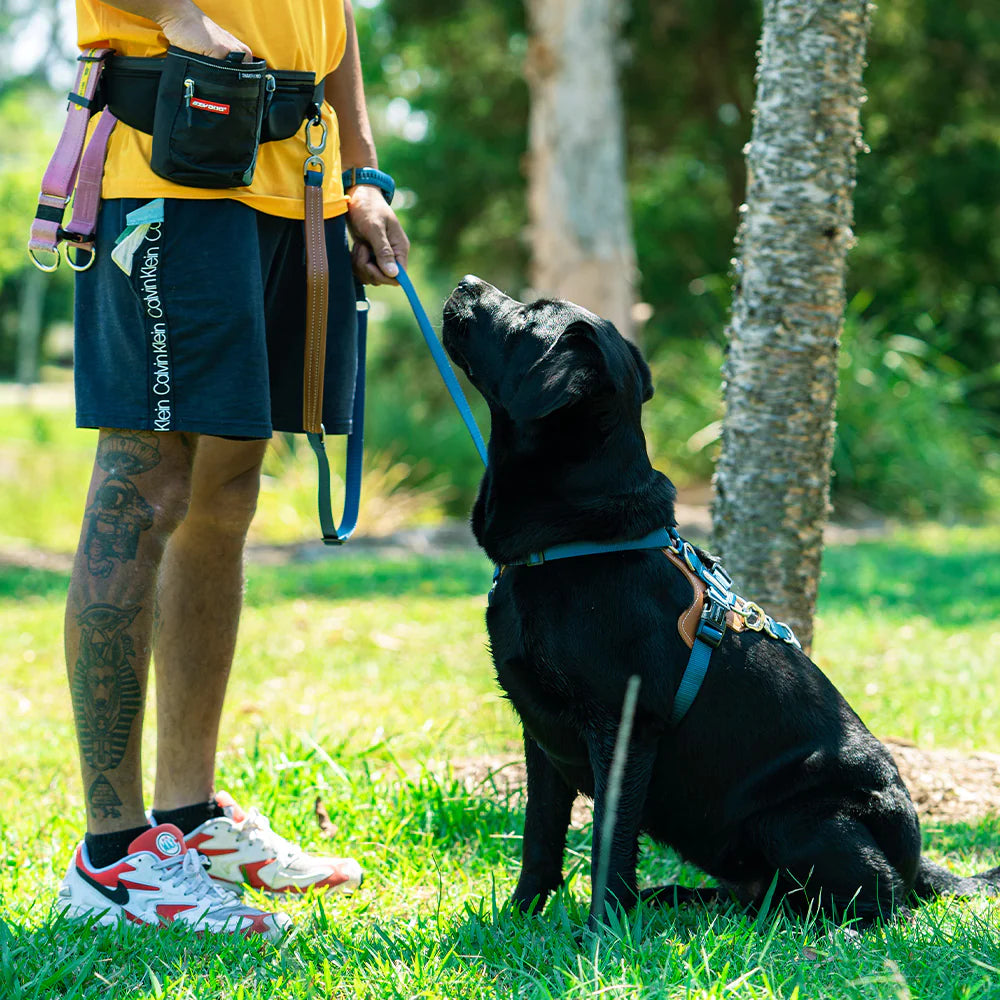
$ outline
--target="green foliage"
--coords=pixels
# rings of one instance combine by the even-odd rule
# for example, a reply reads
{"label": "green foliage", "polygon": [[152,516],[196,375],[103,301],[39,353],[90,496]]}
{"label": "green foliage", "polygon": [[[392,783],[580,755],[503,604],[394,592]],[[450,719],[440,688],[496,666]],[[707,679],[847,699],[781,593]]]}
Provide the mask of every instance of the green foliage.
{"label": "green foliage", "polygon": [[[967,516],[993,503],[1000,404],[1000,206],[1000,141],[991,82],[1000,77],[1000,20],[941,0],[902,0],[875,10],[866,73],[865,137],[872,151],[859,157],[855,215],[858,243],[850,258],[849,295],[870,299],[860,320],[850,316],[845,338],[834,489],[840,496],[909,515]],[[730,0],[679,0],[675,3],[631,4],[623,30],[621,76],[627,125],[628,177],[642,298],[651,311],[642,335],[660,390],[645,414],[652,452],[681,484],[710,474],[712,426],[719,416],[717,368],[730,301],[729,263],[744,189],[743,148],[751,129],[759,6]],[[432,318],[461,274],[474,271],[518,296],[527,285],[526,193],[529,100],[523,72],[529,45],[522,1],[373,0],[356,8],[366,82],[382,165],[397,176],[400,211],[413,241],[412,267]],[[478,464],[397,291],[383,293],[389,317],[373,324],[369,419],[371,448],[399,479],[395,489],[435,488],[433,505],[455,515],[467,512],[479,475]],[[61,102],[19,80],[0,91],[0,123],[6,140],[0,164],[0,373],[11,374],[25,267],[23,243],[41,173],[60,122]],[[71,275],[63,268],[47,282],[46,323],[69,318]]]}
{"label": "green foliage", "polygon": [[[62,106],[47,89],[27,84],[10,88],[0,87],[0,132],[4,137],[0,160],[0,377],[14,374],[20,308],[25,278],[35,273],[26,253],[27,240],[47,159],[55,145],[61,123]],[[68,268],[61,267],[58,272],[46,277],[43,325],[67,321],[72,312],[72,276]]]}
{"label": "green foliage", "polygon": [[[1000,174],[1000,153],[990,81],[1000,76],[1000,23],[939,0],[905,0],[875,12],[866,78],[865,134],[872,152],[859,158],[855,216],[858,244],[850,259],[849,294],[873,295],[861,334],[849,329],[845,353],[878,378],[867,387],[845,368],[834,489],[876,507],[916,513],[969,513],[990,502],[991,487],[967,481],[978,463],[989,473],[997,438],[994,416],[1000,412],[1000,307],[995,276],[1000,270],[996,191]],[[744,186],[743,145],[749,137],[760,8],[727,0],[632,5],[624,31],[622,81],[627,121],[628,173],[642,297],[653,313],[644,331],[644,347],[662,369],[722,341],[730,300],[728,269]],[[515,292],[525,285],[524,176],[514,168],[527,148],[527,106],[518,80],[525,28],[518,0],[491,5],[385,0],[367,16],[389,22],[383,41],[397,52],[388,65],[406,69],[371,75],[370,88],[378,102],[404,91],[409,108],[428,117],[427,139],[410,143],[398,132],[380,140],[384,161],[417,196],[406,218],[428,272],[476,272]],[[658,414],[662,394],[646,411],[656,447],[681,479],[705,473],[705,465],[683,453],[691,431],[716,419],[715,406]],[[882,371],[882,359],[909,355],[884,342],[900,335],[927,343],[919,374]],[[916,474],[924,446],[929,466],[904,498],[903,482]],[[679,431],[673,445],[664,447],[674,421]],[[864,418],[877,407],[878,429],[870,426]],[[909,437],[909,427],[920,427],[921,446]],[[445,169],[435,150],[448,151]]]}
{"label": "green foliage", "polygon": [[1000,453],[997,421],[964,404],[970,375],[959,362],[939,352],[925,339],[885,330],[883,316],[862,314],[865,297],[859,295],[848,314],[840,358],[842,371],[838,403],[838,429],[833,464],[838,494],[861,498],[873,508],[905,517],[928,515],[952,519],[971,516],[994,504],[1000,492]]}

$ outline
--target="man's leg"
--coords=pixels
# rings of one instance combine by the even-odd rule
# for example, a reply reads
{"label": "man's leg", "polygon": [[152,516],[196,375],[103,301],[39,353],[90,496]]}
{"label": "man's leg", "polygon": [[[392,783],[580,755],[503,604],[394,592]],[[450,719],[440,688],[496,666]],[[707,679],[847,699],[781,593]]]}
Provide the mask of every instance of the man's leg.
{"label": "man's leg", "polygon": [[89,833],[103,835],[145,826],[140,751],[156,577],[167,539],[184,515],[188,500],[193,441],[188,435],[108,430],[101,430],[83,526],[67,600],[65,639],[67,666],[80,752]]}
{"label": "man's leg", "polygon": [[157,760],[154,807],[159,812],[208,802],[213,795],[215,753],[225,691],[233,657],[242,602],[244,541],[256,507],[261,464],[267,441],[236,441],[201,435],[195,451],[188,513],[170,537],[162,562],[158,588],[154,654],[157,684]]}
{"label": "man's leg", "polygon": [[352,859],[309,855],[271,830],[269,822],[254,809],[246,813],[227,795],[215,796],[214,767],[221,711],[235,646],[242,600],[244,540],[255,510],[265,441],[239,442],[202,435],[195,452],[190,501],[186,517],[170,537],[160,570],[154,659],[156,667],[158,736],[154,820],[177,825],[190,845],[212,856],[212,877],[224,883],[252,886],[280,892],[297,892],[321,888],[348,892],[362,883],[361,866]]}
{"label": "man's leg", "polygon": [[59,891],[57,906],[67,915],[114,925],[120,921],[157,925],[177,921],[197,931],[236,933],[279,940],[291,925],[287,916],[253,908],[211,880],[196,853],[185,846],[182,831],[172,825],[149,829],[142,793],[140,749],[157,579],[168,542],[189,509],[193,456],[204,451],[193,434],[102,431],[67,607],[66,648],[88,811],[88,836],[76,851]]}

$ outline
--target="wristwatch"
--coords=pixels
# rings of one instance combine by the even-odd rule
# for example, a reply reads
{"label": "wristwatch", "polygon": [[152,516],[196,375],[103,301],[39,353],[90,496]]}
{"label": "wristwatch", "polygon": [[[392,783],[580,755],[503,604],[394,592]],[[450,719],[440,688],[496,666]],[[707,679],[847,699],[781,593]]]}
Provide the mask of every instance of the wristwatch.
{"label": "wristwatch", "polygon": [[372,167],[353,167],[343,171],[342,181],[345,194],[349,188],[361,184],[367,184],[375,186],[380,189],[386,201],[391,204],[395,190],[395,182],[389,174]]}

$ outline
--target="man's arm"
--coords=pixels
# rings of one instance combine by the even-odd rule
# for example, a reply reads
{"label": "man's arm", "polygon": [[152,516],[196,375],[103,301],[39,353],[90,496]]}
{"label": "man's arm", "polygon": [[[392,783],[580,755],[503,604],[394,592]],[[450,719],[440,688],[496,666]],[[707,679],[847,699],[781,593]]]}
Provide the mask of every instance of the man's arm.
{"label": "man's arm", "polygon": [[190,0],[106,0],[110,5],[159,25],[170,44],[190,51],[222,59],[231,52],[242,51],[246,58],[251,56],[251,48],[214,22]]}
{"label": "man's arm", "polygon": [[[409,242],[397,218],[377,187],[362,184],[352,188],[349,193],[348,221],[354,238],[352,256],[355,275],[368,284],[395,284],[396,259],[406,266]],[[336,112],[339,124],[342,167],[378,167],[378,162],[365,102],[358,42],[351,0],[343,0],[347,35],[345,52],[339,67],[325,80],[325,96]]]}

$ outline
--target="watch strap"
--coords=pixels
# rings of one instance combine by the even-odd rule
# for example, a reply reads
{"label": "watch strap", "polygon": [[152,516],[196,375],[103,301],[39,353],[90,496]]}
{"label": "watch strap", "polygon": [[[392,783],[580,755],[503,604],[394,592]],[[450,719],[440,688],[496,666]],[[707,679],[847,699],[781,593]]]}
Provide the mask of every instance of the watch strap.
{"label": "watch strap", "polygon": [[350,188],[360,184],[367,184],[375,186],[380,189],[387,202],[391,204],[395,190],[395,182],[389,174],[372,167],[353,167],[343,171],[342,176],[342,181],[345,192]]}

